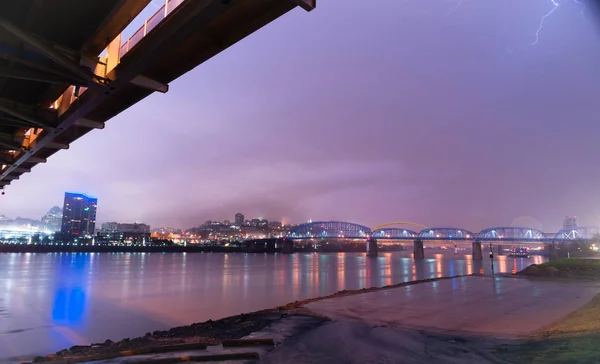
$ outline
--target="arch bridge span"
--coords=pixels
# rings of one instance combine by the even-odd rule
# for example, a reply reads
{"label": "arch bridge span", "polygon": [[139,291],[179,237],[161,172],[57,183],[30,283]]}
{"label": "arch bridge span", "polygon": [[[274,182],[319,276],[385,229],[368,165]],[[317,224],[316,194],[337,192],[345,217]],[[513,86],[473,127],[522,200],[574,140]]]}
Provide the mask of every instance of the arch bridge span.
{"label": "arch bridge span", "polygon": [[[286,237],[292,239],[310,239],[343,238],[360,239],[367,238],[401,240],[439,240],[462,241],[495,242],[513,242],[532,243],[559,242],[580,240],[589,241],[600,236],[600,227],[584,227],[561,230],[554,237],[537,229],[526,227],[491,227],[475,233],[465,229],[447,227],[443,228],[427,227],[420,224],[405,222],[395,222],[378,225],[373,228],[356,223],[337,221],[318,221],[296,225],[288,230]],[[424,228],[419,231],[398,227],[393,227],[399,225],[411,225]]]}

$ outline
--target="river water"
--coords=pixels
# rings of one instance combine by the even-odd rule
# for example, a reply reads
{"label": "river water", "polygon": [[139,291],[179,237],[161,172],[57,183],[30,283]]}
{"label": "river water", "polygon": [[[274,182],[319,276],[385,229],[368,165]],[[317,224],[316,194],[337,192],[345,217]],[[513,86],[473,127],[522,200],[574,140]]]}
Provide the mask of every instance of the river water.
{"label": "river water", "polygon": [[[54,352],[74,345],[139,336],[152,331],[269,308],[297,300],[330,294],[340,290],[382,286],[420,279],[476,273],[482,266],[487,275],[491,272],[490,261],[473,262],[470,255],[426,250],[427,259],[415,263],[408,252],[383,253],[377,258],[367,258],[364,253],[298,253],[290,255],[274,254],[213,253],[177,254],[145,253],[0,253],[0,363]],[[513,267],[520,270],[533,263],[541,263],[545,259],[538,256],[516,259],[500,256],[495,261],[495,272],[511,272]]]}

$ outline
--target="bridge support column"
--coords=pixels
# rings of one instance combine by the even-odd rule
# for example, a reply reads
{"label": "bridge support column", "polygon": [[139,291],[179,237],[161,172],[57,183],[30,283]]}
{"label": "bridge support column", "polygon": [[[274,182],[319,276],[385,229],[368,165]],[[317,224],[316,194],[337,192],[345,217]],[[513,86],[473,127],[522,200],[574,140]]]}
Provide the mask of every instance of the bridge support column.
{"label": "bridge support column", "polygon": [[293,241],[290,239],[284,239],[282,242],[282,253],[285,254],[290,254],[294,253],[294,248]]}
{"label": "bridge support column", "polygon": [[545,248],[548,252],[548,256],[549,260],[555,260],[561,258],[559,255],[559,252],[555,243],[550,242],[545,244]]}
{"label": "bridge support column", "polygon": [[417,239],[415,240],[414,241],[414,260],[422,260],[425,258],[424,253],[423,240]]}
{"label": "bridge support column", "polygon": [[502,245],[497,245],[497,254],[498,256],[503,255],[504,255],[504,253],[503,249],[504,249]]}
{"label": "bridge support column", "polygon": [[369,238],[367,241],[366,249],[366,253],[368,257],[377,257],[378,255],[378,251],[377,240],[374,238]]}
{"label": "bridge support column", "polygon": [[480,241],[476,241],[472,243],[472,256],[473,260],[481,260],[483,259],[482,250],[482,245]]}

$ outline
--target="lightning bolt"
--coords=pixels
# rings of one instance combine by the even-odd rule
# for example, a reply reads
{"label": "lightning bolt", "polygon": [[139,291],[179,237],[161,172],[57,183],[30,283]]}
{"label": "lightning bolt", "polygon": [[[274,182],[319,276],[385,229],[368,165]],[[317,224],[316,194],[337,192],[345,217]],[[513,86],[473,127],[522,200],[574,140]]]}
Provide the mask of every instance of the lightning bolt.
{"label": "lightning bolt", "polygon": [[[560,0],[550,0],[553,6],[551,10],[542,17],[538,28],[535,34],[535,41],[531,45],[536,45],[539,41],[540,37],[540,33],[542,32],[544,25],[545,20],[550,16],[557,10],[560,5]],[[586,21],[585,13],[586,7],[587,9],[587,4],[582,0],[571,0],[575,3],[581,6],[581,15]]]}
{"label": "lightning bolt", "polygon": [[553,14],[555,10],[559,7],[559,4],[557,0],[549,0],[552,2],[553,6],[551,10],[543,16],[541,20],[538,28],[535,34],[536,38],[532,45],[536,45],[539,41],[539,37],[542,30],[543,30],[544,22],[547,18]]}

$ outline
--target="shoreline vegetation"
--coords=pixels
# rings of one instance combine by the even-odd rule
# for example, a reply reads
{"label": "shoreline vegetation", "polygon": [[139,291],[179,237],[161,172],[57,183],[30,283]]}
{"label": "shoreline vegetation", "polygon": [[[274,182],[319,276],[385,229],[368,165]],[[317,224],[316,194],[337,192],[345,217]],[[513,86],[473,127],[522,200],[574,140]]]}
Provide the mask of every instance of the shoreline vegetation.
{"label": "shoreline vegetation", "polygon": [[[496,355],[502,359],[512,363],[574,363],[583,364],[600,363],[600,319],[600,293],[589,302],[579,309],[560,319],[556,322],[534,334],[526,341],[518,345],[506,345],[499,348]],[[563,280],[576,279],[595,280],[600,278],[600,260],[568,258],[537,265],[532,265],[517,274],[525,277],[538,278],[545,278]]]}
{"label": "shoreline vegetation", "polygon": [[533,264],[516,274],[528,277],[563,278],[595,279],[600,278],[600,260],[596,259],[565,258],[567,259],[554,260],[539,265]]}
{"label": "shoreline vegetation", "polygon": [[50,363],[54,362],[69,363],[75,363],[113,358],[151,349],[176,345],[219,345],[226,340],[239,339],[252,333],[263,329],[284,317],[291,315],[309,315],[300,311],[302,306],[312,302],[333,298],[391,289],[423,283],[464,277],[469,275],[459,275],[450,277],[443,277],[404,282],[388,286],[365,288],[357,290],[342,290],[330,295],[312,298],[293,302],[273,308],[228,317],[217,320],[210,320],[200,323],[177,327],[164,331],[155,331],[136,338],[126,338],[117,342],[108,339],[101,343],[95,343],[88,345],[76,345],[52,354],[35,357],[31,363]]}

